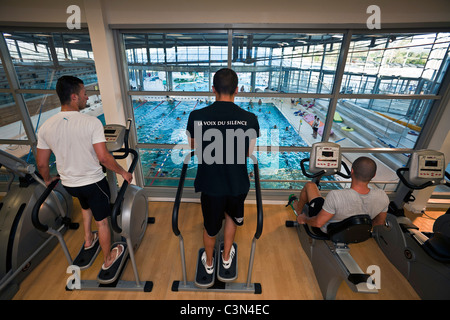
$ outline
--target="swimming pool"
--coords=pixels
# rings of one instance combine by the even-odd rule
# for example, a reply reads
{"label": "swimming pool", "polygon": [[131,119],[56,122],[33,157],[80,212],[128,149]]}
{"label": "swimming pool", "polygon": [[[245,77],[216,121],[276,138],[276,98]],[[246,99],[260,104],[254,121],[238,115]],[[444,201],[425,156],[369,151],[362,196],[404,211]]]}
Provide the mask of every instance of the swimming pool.
{"label": "swimming pool", "polygon": [[[209,105],[205,100],[197,100],[145,101],[133,101],[133,107],[137,131],[138,143],[188,144],[187,137],[185,132],[189,115],[193,110],[203,108]],[[255,114],[258,118],[261,132],[261,136],[257,140],[257,146],[307,146],[306,142],[304,141],[293,127],[273,103],[257,103],[249,101],[250,102],[240,103],[240,107],[245,109]]]}
{"label": "swimming pool", "polygon": [[[304,183],[292,182],[285,182],[279,180],[303,180],[308,179],[301,173],[300,162],[304,157],[309,157],[309,153],[297,152],[264,152],[264,146],[307,146],[307,144],[275,105],[269,102],[250,101],[237,104],[241,107],[255,114],[258,118],[261,134],[257,141],[256,156],[258,160],[261,180],[272,180],[260,182],[263,189],[300,189]],[[189,115],[193,110],[204,108],[212,103],[202,99],[172,100],[168,99],[160,101],[140,100],[133,101],[133,106],[138,143],[150,143],[184,145],[188,144],[186,133],[186,128]],[[176,186],[181,172],[182,162],[185,156],[191,150],[167,149],[140,149],[140,154],[145,182],[145,186]],[[188,178],[195,178],[197,166],[196,157],[188,165],[186,186],[193,186],[193,180]],[[252,177],[253,165],[249,160],[248,171]],[[327,188],[339,188],[339,186],[327,184]]]}

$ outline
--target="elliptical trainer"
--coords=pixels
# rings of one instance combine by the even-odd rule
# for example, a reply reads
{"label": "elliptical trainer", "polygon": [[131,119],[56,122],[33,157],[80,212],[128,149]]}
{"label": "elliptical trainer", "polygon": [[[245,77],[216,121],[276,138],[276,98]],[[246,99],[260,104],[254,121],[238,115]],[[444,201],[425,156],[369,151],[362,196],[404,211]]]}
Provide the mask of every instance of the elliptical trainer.
{"label": "elliptical trainer", "polygon": [[[101,269],[96,280],[81,280],[79,271],[81,267],[74,264],[78,259],[72,260],[70,254],[62,236],[58,238],[68,261],[69,267],[74,273],[72,280],[67,282],[66,290],[115,290],[132,291],[151,292],[153,285],[152,281],[140,281],[134,254],[141,242],[146,230],[147,224],[155,222],[154,218],[148,218],[148,201],[143,189],[134,185],[130,185],[125,180],[118,192],[114,174],[107,170],[108,182],[110,186],[112,206],[113,206],[111,219],[112,233],[112,240],[116,241],[112,246],[123,244],[125,251],[107,271]],[[104,129],[107,142],[107,147],[110,152],[123,153],[113,156],[117,159],[125,159],[130,153],[134,156],[128,171],[133,172],[139,159],[138,151],[128,147],[128,137],[132,120],[128,120],[127,127],[120,125],[106,125]],[[40,203],[44,201],[59,180],[54,180],[48,187],[35,206],[33,212],[33,223],[35,227],[43,232],[56,232],[40,221]],[[128,260],[131,260],[135,281],[125,281],[120,279]],[[96,253],[90,258],[95,259]],[[92,264],[88,261],[87,265]]]}
{"label": "elliptical trainer", "polygon": [[[35,166],[0,149],[0,163],[1,171],[9,174],[10,178],[7,188],[7,194],[0,200],[0,299],[11,299],[19,289],[20,282],[46,257],[57,244],[54,234],[43,234],[33,227],[31,217],[33,207],[40,195],[46,188],[45,184],[41,178],[35,171]],[[62,234],[69,228],[78,229],[78,224],[71,223],[71,219],[73,208],[72,198],[63,187],[59,186],[51,193],[51,197],[42,203],[41,216],[43,221]],[[17,175],[20,182],[14,181]]]}

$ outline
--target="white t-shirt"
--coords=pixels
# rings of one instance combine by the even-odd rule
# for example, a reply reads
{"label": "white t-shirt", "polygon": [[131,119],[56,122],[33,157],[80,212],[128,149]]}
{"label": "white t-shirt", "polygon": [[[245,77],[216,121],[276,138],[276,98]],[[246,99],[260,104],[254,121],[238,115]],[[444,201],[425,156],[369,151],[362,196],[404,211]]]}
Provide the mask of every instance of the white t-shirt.
{"label": "white t-shirt", "polygon": [[370,216],[372,220],[381,212],[387,212],[389,203],[389,198],[383,190],[379,189],[371,188],[368,194],[360,194],[356,191],[352,189],[331,190],[326,197],[322,209],[334,215],[325,225],[321,227],[321,230],[326,233],[327,227],[329,223],[333,223],[341,221],[353,215],[366,214]]}
{"label": "white t-shirt", "polygon": [[85,186],[102,180],[105,176],[92,144],[106,142],[103,126],[101,122],[98,118],[75,111],[59,112],[47,120],[39,129],[37,148],[42,149],[51,149],[56,158],[56,167],[62,183],[64,186],[73,187]]}

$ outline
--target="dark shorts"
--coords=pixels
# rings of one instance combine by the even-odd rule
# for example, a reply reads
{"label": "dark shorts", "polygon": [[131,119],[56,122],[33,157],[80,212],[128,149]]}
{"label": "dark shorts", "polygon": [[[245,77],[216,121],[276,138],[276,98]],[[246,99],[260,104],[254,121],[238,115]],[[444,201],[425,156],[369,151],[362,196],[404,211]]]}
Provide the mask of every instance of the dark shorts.
{"label": "dark shorts", "polygon": [[78,198],[81,206],[84,209],[91,209],[93,216],[96,221],[100,221],[110,216],[111,215],[110,194],[109,186],[106,177],[100,181],[95,183],[84,186],[78,187],[70,187],[64,186],[68,193],[74,197]]}
{"label": "dark shorts", "polygon": [[323,206],[324,202],[324,198],[322,197],[318,197],[313,199],[308,203],[308,207],[309,211],[308,210],[309,217],[312,217],[317,215],[321,210]]}
{"label": "dark shorts", "polygon": [[244,194],[236,196],[213,196],[202,193],[201,196],[201,203],[205,229],[210,236],[216,236],[221,229],[223,220],[225,217],[225,213],[232,218],[235,224],[239,226],[243,225],[244,211],[244,202],[247,194]]}

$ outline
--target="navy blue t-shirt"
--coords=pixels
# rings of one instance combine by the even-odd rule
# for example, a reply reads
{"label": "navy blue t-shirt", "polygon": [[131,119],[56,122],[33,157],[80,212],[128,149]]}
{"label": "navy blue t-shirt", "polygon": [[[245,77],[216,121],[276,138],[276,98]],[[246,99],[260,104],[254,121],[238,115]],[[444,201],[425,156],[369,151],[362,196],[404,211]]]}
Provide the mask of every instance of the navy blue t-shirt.
{"label": "navy blue t-shirt", "polygon": [[247,157],[250,141],[257,138],[260,134],[258,121],[256,115],[241,108],[232,102],[217,101],[205,108],[192,111],[189,117],[187,127],[187,134],[189,138],[194,138],[196,143],[196,153],[198,160],[198,169],[194,185],[195,191],[217,196],[234,196],[248,193],[250,185],[247,169]]}

